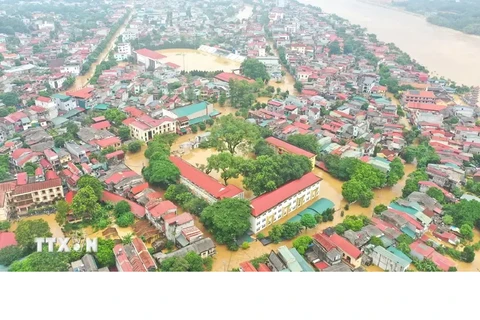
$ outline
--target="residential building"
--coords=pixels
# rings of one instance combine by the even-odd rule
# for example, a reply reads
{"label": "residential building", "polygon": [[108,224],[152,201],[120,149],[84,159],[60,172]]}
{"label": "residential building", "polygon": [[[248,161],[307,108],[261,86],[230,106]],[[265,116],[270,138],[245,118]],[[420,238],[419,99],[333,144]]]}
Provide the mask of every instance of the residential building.
{"label": "residential building", "polygon": [[177,133],[177,123],[174,119],[167,117],[163,117],[160,119],[154,119],[147,115],[142,115],[141,117],[135,118],[129,118],[134,121],[128,121],[128,125],[130,129],[131,136],[136,139],[146,142],[150,141],[156,135],[166,133]]}
{"label": "residential building", "polygon": [[320,182],[323,180],[310,172],[299,179],[290,182],[273,191],[264,194],[252,200],[251,205],[252,210],[250,219],[251,231],[257,233],[298,208],[316,199],[320,193]]}
{"label": "residential building", "polygon": [[177,216],[177,215],[170,217],[164,219],[165,223],[165,234],[168,240],[175,241],[180,235],[183,229],[189,228],[194,226],[194,222],[193,218],[191,214],[186,212]]}
{"label": "residential building", "polygon": [[407,260],[400,257],[380,246],[375,247],[370,255],[372,259],[372,263],[380,268],[385,271],[394,272],[404,272],[410,266],[411,260]]}
{"label": "residential building", "polygon": [[164,230],[163,217],[166,216],[177,215],[177,206],[170,201],[166,200],[168,201],[163,201],[155,203],[151,206],[147,205],[146,208],[146,216],[149,221],[159,230],[163,232]]}
{"label": "residential building", "polygon": [[145,49],[141,49],[134,51],[135,54],[135,58],[137,62],[143,64],[147,70],[154,70],[160,66],[162,64],[160,60],[161,60],[167,57],[154,51],[147,49],[143,48]]}
{"label": "residential building", "polygon": [[282,140],[278,139],[274,137],[269,137],[265,139],[266,142],[275,149],[276,153],[280,154],[285,153],[305,156],[311,161],[312,167],[312,171],[315,166],[315,163],[316,155],[310,152],[297,147]]}
{"label": "residential building", "polygon": [[323,233],[318,233],[313,236],[313,250],[316,254],[320,261],[324,261],[331,265],[337,264],[341,262],[342,258],[342,254],[337,248],[334,243],[330,240],[328,236]]}
{"label": "residential building", "polygon": [[436,97],[433,91],[424,91],[414,90],[410,90],[403,94],[403,99],[404,103],[414,102],[423,103],[428,103],[435,104],[436,102]]}
{"label": "residential building", "polygon": [[88,156],[86,155],[86,151],[81,146],[76,143],[72,141],[73,142],[66,142],[64,146],[67,150],[72,156],[73,161],[80,163],[87,162],[89,162]]}
{"label": "residential building", "polygon": [[161,263],[166,259],[173,257],[181,257],[185,256],[189,252],[194,252],[204,258],[212,256],[216,253],[215,245],[213,241],[209,238],[204,238],[173,252],[165,254],[161,252],[154,254],[154,258],[160,263]]}
{"label": "residential building", "polygon": [[225,198],[243,198],[245,194],[243,190],[233,185],[229,185],[225,186],[212,177],[200,170],[196,168],[181,158],[174,156],[170,156],[170,159],[180,171],[180,182],[189,188],[192,193],[197,196],[204,199],[210,203],[212,203]]}
{"label": "residential building", "polygon": [[361,267],[361,258],[362,252],[356,247],[352,244],[346,239],[342,237],[335,233],[328,237],[334,245],[342,252],[342,259],[347,263],[355,268]]}
{"label": "residential building", "polygon": [[61,94],[55,94],[51,96],[53,97],[52,98],[56,108],[60,110],[67,111],[73,110],[77,107],[77,103],[75,99],[69,96]]}
{"label": "residential building", "polygon": [[156,269],[156,265],[154,260],[147,249],[143,241],[139,238],[134,238],[131,244],[117,244],[113,249],[115,256],[116,266],[119,272],[143,272],[152,271]]}
{"label": "residential building", "polygon": [[114,54],[114,58],[118,61],[121,61],[128,60],[132,53],[131,44],[127,42],[128,43],[121,43],[117,44],[116,51]]}
{"label": "residential building", "polygon": [[241,81],[246,81],[250,83],[256,82],[253,80],[248,78],[234,73],[222,72],[214,77],[214,83],[215,83],[223,85],[228,85],[230,80]]}
{"label": "residential building", "polygon": [[178,133],[182,134],[187,132],[187,128],[193,124],[204,122],[209,119],[219,114],[213,107],[213,104],[204,101],[194,104],[182,107],[176,108],[172,110],[163,110],[163,116],[168,117],[177,121],[177,129]]}
{"label": "residential building", "polygon": [[80,260],[74,261],[71,264],[71,271],[74,272],[94,272],[98,271],[98,268],[94,258],[91,254],[85,254]]}

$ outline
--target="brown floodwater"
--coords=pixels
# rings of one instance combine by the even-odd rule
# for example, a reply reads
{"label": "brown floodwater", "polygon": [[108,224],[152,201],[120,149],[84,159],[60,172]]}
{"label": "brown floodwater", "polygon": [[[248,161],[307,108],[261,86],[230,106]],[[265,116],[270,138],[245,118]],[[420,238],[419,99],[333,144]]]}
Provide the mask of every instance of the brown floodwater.
{"label": "brown floodwater", "polygon": [[376,34],[379,40],[386,42],[392,42],[431,71],[433,75],[439,75],[467,85],[480,85],[480,64],[478,60],[480,53],[480,37],[466,34],[451,29],[445,28],[428,23],[424,17],[384,6],[376,5],[357,0],[302,0],[299,2],[318,6],[325,12],[337,15],[363,27],[367,28],[369,32]]}
{"label": "brown floodwater", "polygon": [[[64,235],[59,224],[55,221],[55,214],[48,214],[50,215],[44,214],[46,215],[39,215],[22,218],[21,219],[22,221],[27,220],[38,220],[42,219],[48,223],[51,232],[53,237],[58,238],[62,238],[65,236]],[[15,231],[18,226],[18,222],[13,222],[11,226],[10,231]]]}
{"label": "brown floodwater", "polygon": [[174,63],[180,66],[182,70],[189,71],[193,70],[212,71],[222,70],[226,72],[231,72],[240,67],[240,62],[231,60],[198,50],[192,49],[165,49],[163,50],[156,51],[167,57],[161,61]]}

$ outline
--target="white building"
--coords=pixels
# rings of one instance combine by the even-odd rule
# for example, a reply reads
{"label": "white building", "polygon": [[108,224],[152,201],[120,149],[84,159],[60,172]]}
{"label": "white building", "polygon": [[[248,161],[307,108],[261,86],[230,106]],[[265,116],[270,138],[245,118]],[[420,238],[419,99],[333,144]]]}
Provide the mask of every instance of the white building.
{"label": "white building", "polygon": [[163,117],[160,119],[154,119],[147,115],[142,116],[134,119],[128,125],[130,129],[131,136],[136,139],[142,141],[147,142],[151,140],[155,135],[166,133],[177,133],[177,121],[171,118],[167,117]]}
{"label": "white building", "polygon": [[115,59],[118,61],[122,61],[126,60],[131,56],[132,52],[130,43],[120,43],[117,45],[117,49],[114,55]]}
{"label": "white building", "polygon": [[63,65],[61,68],[60,72],[65,74],[69,74],[73,76],[78,76],[80,73],[80,65],[76,64],[71,64],[73,65]]}
{"label": "white building", "polygon": [[58,115],[58,109],[55,103],[52,99],[48,97],[38,96],[35,101],[35,105],[40,106],[48,110],[48,115],[47,120],[50,120],[57,117]]}
{"label": "white building", "polygon": [[266,57],[257,57],[256,59],[261,62],[265,65],[267,70],[269,73],[280,72],[281,70],[281,66],[278,58],[274,56],[270,56]]}
{"label": "white building", "polygon": [[53,89],[61,89],[63,85],[63,84],[66,80],[66,77],[61,74],[57,74],[52,76],[48,79],[49,86]]}
{"label": "white building", "polygon": [[52,97],[54,103],[57,109],[67,111],[69,111],[77,107],[77,103],[75,99],[69,96],[68,96],[61,94],[53,94]]}
{"label": "white building", "polygon": [[151,50],[147,49],[140,49],[135,51],[134,50],[136,60],[138,64],[139,63],[145,65],[146,69],[150,70],[154,70],[163,64],[159,61],[167,57],[161,54]]}
{"label": "white building", "polygon": [[138,29],[130,28],[128,29],[126,29],[122,35],[122,42],[127,42],[131,40],[135,40],[137,37],[138,33]]}
{"label": "white building", "polygon": [[411,262],[400,257],[380,246],[375,247],[370,255],[372,258],[372,263],[377,266],[386,271],[395,272],[404,272],[409,266]]}
{"label": "white building", "polygon": [[303,205],[317,198],[320,192],[320,183],[322,179],[318,177],[313,173],[309,172],[299,179],[288,183],[281,187],[271,192],[262,195],[252,200],[251,203],[252,210],[250,219],[251,231],[257,233],[279,220]]}

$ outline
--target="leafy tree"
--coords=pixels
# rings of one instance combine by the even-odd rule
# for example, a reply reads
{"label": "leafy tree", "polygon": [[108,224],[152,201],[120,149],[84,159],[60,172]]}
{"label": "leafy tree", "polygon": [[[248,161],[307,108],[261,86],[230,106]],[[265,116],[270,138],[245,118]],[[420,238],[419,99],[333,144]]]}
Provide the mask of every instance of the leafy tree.
{"label": "leafy tree", "polygon": [[21,220],[18,225],[16,230],[14,231],[16,240],[19,245],[28,250],[32,250],[37,247],[34,239],[38,237],[51,237],[50,227],[46,221],[42,219],[36,220]]}
{"label": "leafy tree", "polygon": [[266,82],[270,80],[270,76],[266,69],[266,67],[263,63],[256,59],[252,58],[246,58],[242,63],[240,67],[242,71],[243,74],[247,77],[253,79],[262,79],[262,81]]}
{"label": "leafy tree", "polygon": [[474,236],[472,227],[468,224],[463,224],[460,229],[460,233],[463,238],[471,241],[473,239],[473,235]]}
{"label": "leafy tree", "polygon": [[254,125],[241,119],[236,118],[230,114],[229,115],[222,117],[212,126],[209,141],[214,143],[213,147],[220,151],[228,150],[231,154],[235,154],[238,147],[242,147],[246,149],[261,137],[258,128]]}
{"label": "leafy tree", "polygon": [[107,110],[104,115],[106,119],[113,123],[113,124],[118,126],[121,125],[122,121],[126,119],[127,118],[126,114],[118,109],[114,108],[111,108]]}
{"label": "leafy tree", "polygon": [[30,176],[36,175],[35,174],[35,170],[39,167],[38,164],[30,162],[29,162],[24,165],[23,170]]}
{"label": "leafy tree", "polygon": [[250,109],[255,102],[255,97],[254,93],[257,89],[258,85],[256,84],[251,84],[246,81],[242,80],[243,81],[237,81],[232,79],[229,81],[230,97],[230,105],[235,108],[239,109],[243,109],[247,110]]}
{"label": "leafy tree", "polygon": [[95,256],[99,264],[99,266],[104,267],[110,267],[115,265],[115,255],[113,251],[114,245],[115,247],[115,243],[112,239],[107,239],[99,238],[98,241],[98,249],[96,253],[94,253]]}
{"label": "leafy tree", "polygon": [[329,55],[338,55],[342,53],[342,51],[340,47],[339,42],[335,40],[336,41],[331,42],[328,46],[329,51]]}
{"label": "leafy tree", "polygon": [[384,245],[380,238],[373,236],[369,241],[369,243],[375,246],[379,246],[384,247]]}
{"label": "leafy tree", "polygon": [[205,226],[213,235],[220,244],[226,244],[228,245],[234,243],[238,237],[242,236],[250,227],[250,216],[251,210],[249,202],[243,199],[231,198],[226,198],[215,203],[204,209],[201,215],[201,220]]}
{"label": "leafy tree", "polygon": [[190,128],[192,132],[192,133],[196,133],[198,132],[198,128],[197,125],[192,124],[191,126],[190,124]]}
{"label": "leafy tree", "polygon": [[304,214],[306,215],[302,215],[300,222],[303,227],[311,229],[315,227],[317,223],[317,222],[312,214]]}
{"label": "leafy tree", "polygon": [[295,238],[303,228],[302,224],[299,222],[287,222],[282,225],[282,238],[289,240]]}
{"label": "leafy tree", "polygon": [[86,214],[89,214],[93,212],[98,201],[98,199],[93,188],[90,186],[85,186],[79,190],[73,199],[72,206],[72,210],[75,217],[79,218]]}
{"label": "leafy tree", "polygon": [[289,135],[287,139],[287,142],[300,148],[308,151],[316,155],[319,151],[319,146],[318,141],[315,135],[305,134],[307,135],[301,134],[292,134],[294,135]]}
{"label": "leafy tree", "polygon": [[423,261],[417,260],[416,259],[412,261],[416,269],[421,272],[437,272],[441,271],[432,260],[428,259],[424,259]]}
{"label": "leafy tree", "polygon": [[296,238],[293,242],[293,247],[302,255],[304,255],[307,249],[313,241],[311,237],[306,235]]}
{"label": "leafy tree", "polygon": [[390,164],[390,170],[388,174],[386,182],[388,186],[392,186],[396,184],[400,179],[402,179],[405,173],[404,170],[404,166],[400,159],[401,158],[396,157]]}
{"label": "leafy tree", "polygon": [[165,259],[161,264],[160,270],[164,272],[199,272],[211,270],[211,266],[212,260],[209,258],[202,259],[199,255],[194,252],[190,251],[183,257],[173,257]]}
{"label": "leafy tree", "polygon": [[363,182],[353,179],[342,185],[342,196],[350,203],[354,202],[358,200],[362,200],[360,204],[363,207],[369,207],[370,203],[374,196],[374,194]]}
{"label": "leafy tree", "polygon": [[444,215],[442,219],[445,224],[448,225],[452,225],[453,223],[453,217],[450,215]]}
{"label": "leafy tree", "polygon": [[0,265],[7,266],[8,266],[14,262],[24,257],[24,250],[18,246],[8,246],[1,249],[0,250]]}
{"label": "leafy tree", "polygon": [[374,211],[374,213],[378,215],[384,211],[388,209],[388,207],[387,206],[383,204],[378,204],[380,205],[375,206]]}
{"label": "leafy tree", "polygon": [[249,243],[245,241],[246,242],[243,242],[241,247],[242,247],[243,250],[245,250],[249,248],[250,246],[250,244]]}
{"label": "leafy tree", "polygon": [[128,140],[130,137],[130,128],[126,126],[123,125],[119,127],[118,131],[118,135],[121,140],[124,141]]}
{"label": "leafy tree", "polygon": [[82,189],[87,186],[91,187],[93,190],[98,201],[102,198],[102,197],[104,189],[102,183],[102,182],[95,177],[90,175],[84,175],[78,180],[77,185],[78,189]]}
{"label": "leafy tree", "polygon": [[431,197],[435,199],[440,203],[444,203],[445,201],[445,196],[441,190],[435,187],[432,187],[427,190],[426,194]]}
{"label": "leafy tree", "polygon": [[1,221],[0,224],[0,231],[8,231],[11,226],[10,222],[8,221]]}
{"label": "leafy tree", "polygon": [[417,170],[413,172],[409,175],[404,188],[402,190],[402,195],[404,198],[408,197],[411,193],[419,190],[419,184],[417,184],[421,181],[428,181],[428,177],[427,173],[423,170],[421,169],[417,169]]}
{"label": "leafy tree", "polygon": [[303,87],[304,87],[303,83],[299,81],[295,81],[294,88],[298,91],[296,92],[301,93],[303,91]]}
{"label": "leafy tree", "polygon": [[66,216],[70,209],[70,207],[68,203],[64,200],[61,200],[57,202],[56,206],[56,210],[55,221],[61,226],[65,224],[66,220]]}
{"label": "leafy tree", "polygon": [[283,226],[281,225],[273,225],[272,229],[269,231],[268,236],[273,243],[279,243],[282,239],[283,230]]}
{"label": "leafy tree", "polygon": [[79,127],[74,122],[70,121],[71,122],[68,122],[66,126],[67,132],[69,134],[74,137],[76,137],[78,132],[79,132]]}
{"label": "leafy tree", "polygon": [[28,256],[23,260],[13,262],[8,270],[11,272],[57,272],[68,271],[69,267],[68,259],[68,255],[63,254],[58,252],[34,252]]}
{"label": "leafy tree", "polygon": [[273,156],[275,153],[275,151],[265,140],[261,139],[255,144],[253,150],[255,155],[258,156]]}
{"label": "leafy tree", "polygon": [[362,216],[355,216],[350,215],[346,216],[343,222],[343,226],[348,230],[351,230],[356,232],[361,230],[366,224],[366,217]]}
{"label": "leafy tree", "polygon": [[122,200],[115,205],[114,210],[115,216],[119,217],[121,215],[125,213],[131,212],[131,207],[129,203],[127,201],[123,200]]}
{"label": "leafy tree", "polygon": [[330,174],[335,177],[343,181],[347,181],[351,179],[353,175],[356,171],[359,166],[364,165],[359,159],[355,158],[348,157],[344,158],[341,158],[335,155],[326,155],[323,160]]}
{"label": "leafy tree", "polygon": [[203,211],[207,206],[208,208],[209,203],[203,199],[197,197],[193,197],[193,198],[187,201],[184,205],[184,209],[189,212],[197,216],[200,216]]}
{"label": "leafy tree", "polygon": [[221,177],[224,181],[225,184],[227,184],[227,181],[232,178],[238,178],[240,171],[240,166],[243,161],[243,158],[234,156],[232,153],[226,152],[222,152],[211,156],[207,159],[208,164],[207,165],[207,172],[214,170],[221,173]]}
{"label": "leafy tree", "polygon": [[156,153],[166,156],[164,157],[168,157],[170,154],[170,148],[166,143],[162,142],[155,141],[151,141],[148,143],[148,147],[144,154],[147,159],[151,159],[149,158],[154,154],[158,154]]}
{"label": "leafy tree", "polygon": [[405,254],[410,254],[411,250],[408,244],[403,242],[397,245],[398,250],[399,250]]}
{"label": "leafy tree", "polygon": [[15,106],[19,105],[20,101],[18,94],[14,92],[10,92],[6,93],[0,94],[0,101],[7,106]]}
{"label": "leafy tree", "polygon": [[124,228],[133,225],[133,224],[135,220],[134,214],[130,212],[126,212],[126,213],[121,214],[117,217],[116,222],[119,227]]}
{"label": "leafy tree", "polygon": [[182,184],[173,184],[168,187],[164,195],[164,198],[171,201],[175,202],[181,205],[183,205],[183,203],[181,203],[181,199],[183,198],[182,194],[191,194],[190,190],[184,185]]}
{"label": "leafy tree", "polygon": [[142,143],[140,141],[136,140],[137,141],[134,141],[129,144],[128,145],[128,151],[132,153],[136,153],[140,151],[142,146]]}
{"label": "leafy tree", "polygon": [[352,180],[360,181],[368,187],[366,188],[380,188],[384,186],[386,182],[386,176],[384,173],[370,165],[363,163],[358,166],[353,175]]}
{"label": "leafy tree", "polygon": [[205,122],[200,122],[198,125],[199,129],[203,131],[204,130],[206,129],[206,125]]}
{"label": "leafy tree", "polygon": [[222,90],[219,95],[218,104],[219,102],[220,107],[224,107],[227,99],[226,93]]}
{"label": "leafy tree", "polygon": [[[180,177],[180,171],[167,157],[162,155],[158,153],[155,153],[149,163],[150,164],[141,171],[146,181],[153,184],[158,185],[162,188],[166,189],[170,185],[176,183]],[[158,157],[153,158],[156,154]]]}
{"label": "leafy tree", "polygon": [[475,252],[473,247],[471,246],[468,246],[464,247],[463,251],[461,254],[461,260],[465,262],[470,263],[474,261],[475,257]]}
{"label": "leafy tree", "polygon": [[416,154],[416,150],[414,146],[407,146],[407,147],[404,151],[402,155],[406,163],[411,163],[415,160]]}
{"label": "leafy tree", "polygon": [[475,201],[473,200],[469,201],[465,200],[460,200],[462,201],[452,204],[448,204],[443,207],[445,215],[449,215],[453,217],[454,225],[458,226],[462,226],[466,224],[473,226],[480,227],[480,202]]}
{"label": "leafy tree", "polygon": [[334,227],[336,228],[334,228],[336,233],[340,235],[343,235],[346,230],[345,226],[343,224],[339,224]]}
{"label": "leafy tree", "polygon": [[59,148],[63,147],[66,141],[65,142],[65,137],[63,136],[56,136],[54,139],[54,143],[55,147]]}

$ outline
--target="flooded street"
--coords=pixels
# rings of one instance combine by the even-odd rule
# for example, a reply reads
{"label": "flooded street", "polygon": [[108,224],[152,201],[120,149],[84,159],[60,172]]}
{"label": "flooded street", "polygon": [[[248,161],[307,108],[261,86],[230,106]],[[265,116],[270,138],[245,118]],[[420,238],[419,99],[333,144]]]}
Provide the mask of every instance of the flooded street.
{"label": "flooded street", "polygon": [[[22,221],[29,220],[37,220],[42,219],[47,222],[50,228],[50,232],[51,232],[53,237],[60,238],[64,237],[64,235],[59,224],[55,221],[55,214],[48,214],[50,215],[44,214],[46,215],[39,215],[22,218],[21,219]],[[10,231],[15,231],[18,225],[18,222],[12,222],[11,226]]]}
{"label": "flooded street", "polygon": [[212,54],[193,49],[167,49],[156,51],[168,57],[162,60],[162,61],[175,63],[181,67],[181,70],[188,71],[196,70],[209,71],[216,71],[221,70],[227,72],[231,72],[241,66],[239,62],[216,56]]}
{"label": "flooded street", "polygon": [[480,65],[477,60],[480,55],[480,37],[466,34],[451,29],[445,28],[428,23],[424,17],[391,8],[371,4],[357,0],[301,0],[302,3],[319,6],[324,12],[334,14],[349,20],[352,24],[357,24],[367,28],[368,32],[375,33],[380,41],[392,42],[432,72],[440,76],[444,76],[462,84],[471,85],[480,85]]}
{"label": "flooded street", "polygon": [[95,71],[97,65],[107,58],[109,53],[114,47],[117,39],[124,31],[126,27],[130,21],[134,12],[132,11],[129,16],[124,23],[118,30],[107,44],[105,49],[100,55],[96,62],[92,64],[89,70],[86,74],[82,75],[76,77],[75,82],[69,90],[78,90],[86,86],[89,80],[93,75]]}

